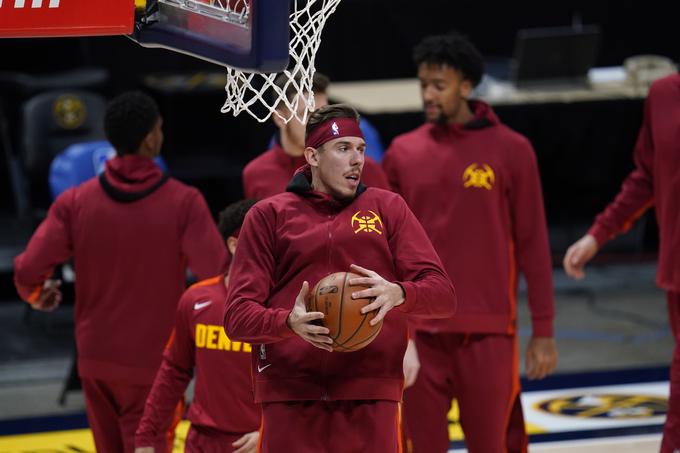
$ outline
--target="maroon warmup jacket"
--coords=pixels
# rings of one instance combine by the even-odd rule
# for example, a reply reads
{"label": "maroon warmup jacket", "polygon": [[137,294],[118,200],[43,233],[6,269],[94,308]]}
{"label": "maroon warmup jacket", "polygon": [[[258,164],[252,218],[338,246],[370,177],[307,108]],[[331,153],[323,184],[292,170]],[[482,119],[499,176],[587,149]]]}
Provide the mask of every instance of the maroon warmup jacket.
{"label": "maroon warmup jacket", "polygon": [[596,219],[594,224],[589,231],[596,239],[600,246],[620,233],[628,230],[634,221],[638,218],[651,206],[655,206],[657,221],[660,230],[659,259],[657,274],[657,283],[660,287],[673,292],[680,292],[680,74],[677,73],[656,81],[651,87],[645,105],[644,118],[634,152],[635,168],[625,180],[618,195]]}
{"label": "maroon warmup jacket", "polygon": [[[239,237],[239,244],[233,262],[225,319],[227,335],[234,340],[253,343],[253,368],[256,402],[303,400],[357,400],[374,399],[400,401],[402,395],[403,379],[403,358],[407,341],[407,315],[436,318],[452,316],[456,303],[454,289],[423,229],[399,195],[380,189],[359,187],[357,197],[344,205],[323,194],[311,190],[309,166],[295,175],[287,192],[262,200],[248,212]],[[316,282],[333,272],[350,270],[350,264],[357,264],[401,285],[405,293],[405,303],[388,313],[380,333],[370,345],[356,352],[327,352],[314,347],[300,338],[287,327],[286,320],[305,279],[312,287]]]}
{"label": "maroon warmup jacket", "polygon": [[108,162],[103,174],[61,194],[52,205],[46,218],[35,232],[24,253],[15,258],[15,284],[21,297],[30,302],[36,300],[44,281],[50,277],[55,267],[73,256],[76,275],[75,323],[79,372],[81,377],[123,381],[135,384],[151,384],[160,363],[165,343],[173,327],[177,303],[185,286],[185,273],[187,264],[198,278],[204,279],[224,271],[227,253],[204,199],[198,191],[164,175],[160,169],[151,159],[131,155],[115,158]]}
{"label": "maroon warmup jacket", "polygon": [[250,363],[251,344],[229,340],[222,327],[224,306],[227,294],[223,275],[195,284],[185,292],[179,303],[175,328],[147,401],[142,419],[136,434],[136,447],[151,446],[158,435],[165,432],[170,424],[176,407],[183,395],[196,369],[196,378],[194,396],[187,415],[192,424],[230,434],[243,434],[258,430],[261,419],[261,408],[253,402]]}
{"label": "maroon warmup jacket", "polygon": [[394,190],[402,195],[428,234],[456,288],[459,304],[456,316],[445,320],[424,321],[418,324],[418,329],[432,332],[493,333],[514,333],[516,326],[516,303],[518,275],[522,271],[528,284],[533,336],[552,336],[554,312],[551,262],[542,194],[535,155],[527,139],[500,123],[488,105],[481,102],[471,102],[475,119],[464,125],[444,125],[426,124],[395,139],[383,159],[383,167]]}
{"label": "maroon warmup jacket", "polygon": [[[287,185],[291,180],[297,169],[305,165],[306,161],[303,156],[293,157],[287,154],[277,142],[272,148],[259,156],[246,165],[243,172],[243,185],[245,198],[250,198],[260,200],[285,191]],[[379,165],[369,157],[366,156],[362,174],[362,181],[369,187],[389,189],[389,185],[387,179]]]}

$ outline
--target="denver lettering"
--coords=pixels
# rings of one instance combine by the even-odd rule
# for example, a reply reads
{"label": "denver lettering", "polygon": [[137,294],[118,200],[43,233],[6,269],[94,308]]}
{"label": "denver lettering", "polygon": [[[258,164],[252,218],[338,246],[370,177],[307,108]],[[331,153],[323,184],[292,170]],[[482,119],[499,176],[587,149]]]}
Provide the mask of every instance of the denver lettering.
{"label": "denver lettering", "polygon": [[251,352],[251,345],[248,343],[233,341],[228,338],[222,326],[210,325],[197,323],[195,330],[195,344],[196,348],[200,348],[239,352]]}

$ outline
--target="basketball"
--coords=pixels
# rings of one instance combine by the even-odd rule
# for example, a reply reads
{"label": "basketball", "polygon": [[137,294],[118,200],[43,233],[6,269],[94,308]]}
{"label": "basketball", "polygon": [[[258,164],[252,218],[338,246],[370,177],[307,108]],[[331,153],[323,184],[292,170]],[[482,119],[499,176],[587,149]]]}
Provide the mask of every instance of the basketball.
{"label": "basketball", "polygon": [[359,285],[351,286],[348,280],[362,276],[348,272],[337,272],[323,278],[316,284],[307,301],[307,310],[323,312],[325,317],[321,320],[321,324],[330,330],[329,335],[333,340],[332,349],[338,352],[352,352],[364,348],[376,338],[382,327],[382,322],[371,327],[370,322],[376,315],[377,311],[362,314],[361,309],[373,301],[373,298],[352,299],[352,293],[367,288]]}

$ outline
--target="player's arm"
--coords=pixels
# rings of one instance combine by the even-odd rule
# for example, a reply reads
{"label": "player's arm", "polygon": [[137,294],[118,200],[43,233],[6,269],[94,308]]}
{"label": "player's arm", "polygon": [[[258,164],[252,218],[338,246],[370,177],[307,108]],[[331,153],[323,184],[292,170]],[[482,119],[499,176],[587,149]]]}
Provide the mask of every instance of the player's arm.
{"label": "player's arm", "polygon": [[228,295],[225,307],[225,317],[224,324],[227,335],[234,340],[248,342],[252,344],[263,344],[275,342],[298,335],[307,341],[312,340],[313,335],[322,335],[321,326],[316,326],[311,323],[320,317],[321,313],[306,313],[304,299],[308,290],[308,282],[303,283],[292,310],[265,307],[273,285],[275,234],[273,215],[266,215],[259,205],[255,205],[247,214],[239,236],[239,242],[231,268]]}
{"label": "player's arm", "polygon": [[364,276],[351,279],[349,284],[370,286],[370,288],[354,293],[353,298],[376,298],[372,303],[362,308],[363,313],[373,310],[378,310],[378,314],[370,323],[374,325],[382,320],[389,310],[396,307],[414,316],[426,318],[447,318],[455,313],[457,299],[453,285],[443,268],[441,262],[423,228],[400,196],[394,194],[386,204],[390,209],[386,227],[389,245],[392,254],[398,281],[389,282],[372,270],[353,265],[352,269]]}
{"label": "player's arm", "polygon": [[604,243],[621,233],[626,232],[643,213],[654,204],[653,179],[654,145],[651,132],[651,105],[655,94],[653,86],[645,105],[645,111],[642,126],[638,136],[634,151],[635,169],[626,177],[618,194],[602,213],[597,216],[593,225],[586,235],[569,247],[563,260],[563,266],[568,276],[577,279],[583,278],[585,274],[583,270],[585,264],[591,260]]}
{"label": "player's arm", "polygon": [[553,335],[554,309],[552,271],[552,266],[544,207],[538,167],[535,154],[530,144],[527,142],[517,149],[510,164],[510,190],[511,216],[514,244],[510,244],[510,254],[517,256],[519,269],[524,275],[527,282],[529,304],[532,326],[532,337],[529,343],[526,355],[526,374],[531,379],[540,379],[553,372],[557,364],[557,350]]}
{"label": "player's arm", "polygon": [[161,366],[157,374],[145,405],[144,412],[135,436],[135,444],[137,448],[152,448],[159,436],[166,432],[172,422],[176,407],[181,400],[187,387],[193,376],[193,370],[195,362],[195,348],[188,310],[192,309],[193,301],[191,294],[192,290],[187,290],[180,301],[175,328],[168,341]]}
{"label": "player's arm", "polygon": [[72,256],[73,246],[73,241],[71,229],[72,217],[72,208],[75,192],[73,189],[66,191],[58,197],[49,209],[47,216],[34,233],[29,242],[25,251],[14,259],[14,282],[20,297],[32,305],[35,309],[51,311],[56,308],[61,300],[60,281],[49,280],[56,266],[66,261]]}
{"label": "player's arm", "polygon": [[184,217],[181,240],[181,248],[183,253],[187,258],[188,266],[200,281],[221,274],[226,270],[228,261],[228,252],[209,210],[204,198],[197,190],[193,189],[190,196],[185,200]]}

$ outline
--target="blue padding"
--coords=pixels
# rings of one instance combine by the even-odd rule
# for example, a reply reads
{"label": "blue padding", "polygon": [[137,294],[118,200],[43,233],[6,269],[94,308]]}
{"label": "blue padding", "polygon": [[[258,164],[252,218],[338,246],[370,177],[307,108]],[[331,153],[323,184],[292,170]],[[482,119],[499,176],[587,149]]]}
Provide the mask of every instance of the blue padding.
{"label": "blue padding", "polygon": [[[68,188],[75,187],[104,171],[106,160],[115,157],[115,151],[108,141],[95,141],[72,145],[68,147],[54,158],[51,164],[48,177],[50,189],[53,199]],[[160,156],[154,159],[163,171],[167,172],[167,166]]]}

